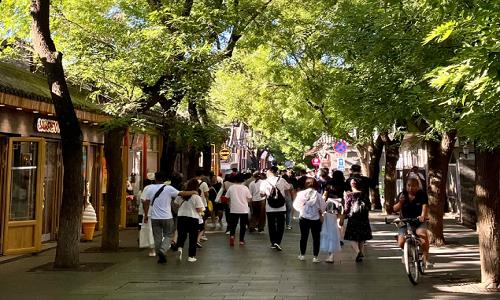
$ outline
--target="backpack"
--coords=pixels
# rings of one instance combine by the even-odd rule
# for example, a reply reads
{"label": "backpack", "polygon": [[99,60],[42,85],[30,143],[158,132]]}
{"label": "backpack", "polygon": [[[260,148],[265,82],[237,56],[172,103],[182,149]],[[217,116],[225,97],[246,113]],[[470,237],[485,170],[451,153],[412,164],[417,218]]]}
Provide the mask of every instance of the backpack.
{"label": "backpack", "polygon": [[[272,188],[270,193],[267,199],[267,202],[271,208],[279,208],[284,206],[286,202],[285,198],[282,194],[280,190],[275,186],[277,185],[272,185]],[[281,178],[282,177],[278,177],[278,179],[275,184],[277,184]]]}
{"label": "backpack", "polygon": [[369,211],[369,207],[366,204],[363,198],[363,195],[360,195],[360,197],[356,197],[358,198],[354,200],[351,207],[350,216],[359,215],[367,215]]}

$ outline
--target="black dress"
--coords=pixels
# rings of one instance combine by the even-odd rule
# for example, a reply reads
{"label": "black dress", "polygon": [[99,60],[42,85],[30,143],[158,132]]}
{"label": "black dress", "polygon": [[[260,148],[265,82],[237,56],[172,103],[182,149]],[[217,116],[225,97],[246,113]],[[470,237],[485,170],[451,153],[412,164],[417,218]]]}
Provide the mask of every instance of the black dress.
{"label": "black dress", "polygon": [[[347,240],[360,242],[372,239],[372,233],[369,220],[369,213],[368,213],[370,205],[369,199],[365,197],[363,193],[359,192],[355,192],[353,193],[349,193],[346,197],[346,206],[345,213],[348,220],[345,233],[344,239]],[[365,208],[360,210],[355,208],[360,201],[364,203]]]}

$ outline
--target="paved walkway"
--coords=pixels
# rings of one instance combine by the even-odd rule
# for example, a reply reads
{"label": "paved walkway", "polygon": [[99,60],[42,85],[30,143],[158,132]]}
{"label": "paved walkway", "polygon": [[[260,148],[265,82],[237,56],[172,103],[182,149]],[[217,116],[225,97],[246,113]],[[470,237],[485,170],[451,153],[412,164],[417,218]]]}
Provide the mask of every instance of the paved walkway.
{"label": "paved walkway", "polygon": [[324,263],[312,264],[310,250],[303,262],[297,260],[299,235],[297,223],[294,229],[285,233],[283,253],[268,249],[268,234],[253,234],[247,236],[247,246],[229,248],[226,235],[221,232],[210,232],[205,247],[199,251],[197,263],[179,262],[172,255],[166,265],[158,265],[155,258],[147,257],[147,252],[136,249],[137,230],[126,230],[121,233],[123,250],[117,253],[92,253],[92,248],[98,247],[98,241],[82,244],[81,262],[86,263],[109,263],[109,267],[99,272],[49,271],[30,271],[35,267],[51,262],[54,256],[54,250],[0,265],[0,299],[149,299],[352,299],[499,299],[499,294],[481,292],[476,286],[468,284],[480,279],[477,237],[474,232],[448,221],[445,229],[449,245],[432,251],[436,267],[426,275],[418,286],[412,286],[405,275],[401,259],[401,251],[395,247],[393,226],[385,224],[384,217],[379,214],[372,214],[372,225],[374,229],[374,240],[369,242],[367,255],[363,263],[355,263],[353,251],[346,245],[333,265]]}

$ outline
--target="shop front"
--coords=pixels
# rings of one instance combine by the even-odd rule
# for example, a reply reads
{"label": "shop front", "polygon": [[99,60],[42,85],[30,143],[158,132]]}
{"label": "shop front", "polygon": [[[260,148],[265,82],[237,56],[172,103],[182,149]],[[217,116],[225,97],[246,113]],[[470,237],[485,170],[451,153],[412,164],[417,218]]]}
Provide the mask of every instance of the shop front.
{"label": "shop front", "polygon": [[124,143],[127,147],[126,176],[126,194],[124,207],[126,207],[125,214],[125,225],[128,227],[133,227],[137,225],[138,221],[138,211],[140,194],[144,186],[144,179],[146,179],[148,173],[154,173],[158,171],[160,155],[159,146],[159,136],[154,133],[135,132],[131,131],[126,136]]}
{"label": "shop front", "polygon": [[[25,107],[5,105],[5,99],[8,95],[0,93],[0,229],[0,255],[6,255],[37,252],[41,250],[42,242],[57,240],[59,221],[59,212],[62,199],[62,179],[64,172],[60,137],[58,124],[51,112],[43,113],[38,110],[29,110]],[[97,122],[82,121],[81,127],[84,141],[82,174],[85,181],[84,200],[88,199],[96,209],[96,214],[101,214],[100,209],[102,200],[101,167],[103,143],[103,134],[99,131]],[[98,115],[94,115],[94,120],[99,119]]]}

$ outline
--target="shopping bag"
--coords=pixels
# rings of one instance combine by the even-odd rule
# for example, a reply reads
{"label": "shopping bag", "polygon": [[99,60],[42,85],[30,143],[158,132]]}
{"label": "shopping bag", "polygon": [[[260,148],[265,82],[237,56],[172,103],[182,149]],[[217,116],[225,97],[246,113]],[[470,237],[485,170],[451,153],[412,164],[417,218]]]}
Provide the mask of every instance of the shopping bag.
{"label": "shopping bag", "polygon": [[142,248],[150,248],[154,246],[154,241],[153,234],[151,226],[150,221],[147,223],[143,223],[139,232],[139,247]]}

